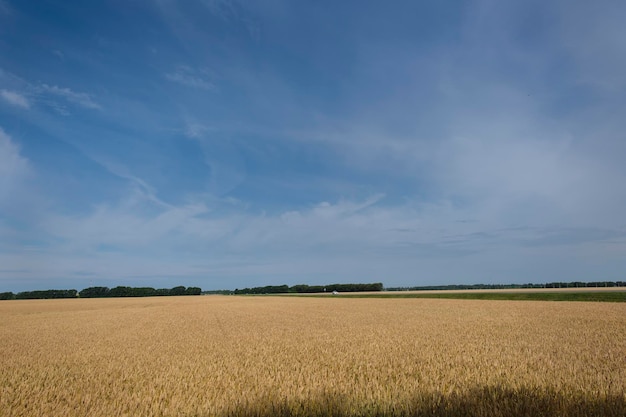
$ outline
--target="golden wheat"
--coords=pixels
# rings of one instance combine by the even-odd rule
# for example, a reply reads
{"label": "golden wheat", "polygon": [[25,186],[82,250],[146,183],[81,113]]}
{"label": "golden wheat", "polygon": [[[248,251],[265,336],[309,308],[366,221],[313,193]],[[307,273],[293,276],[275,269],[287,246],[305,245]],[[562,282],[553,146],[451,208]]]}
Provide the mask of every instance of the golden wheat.
{"label": "golden wheat", "polygon": [[37,300],[0,302],[0,416],[272,416],[276,415],[397,416],[430,415],[504,416],[515,415],[626,415],[626,303],[577,303],[403,299],[370,299],[206,296],[131,299]]}

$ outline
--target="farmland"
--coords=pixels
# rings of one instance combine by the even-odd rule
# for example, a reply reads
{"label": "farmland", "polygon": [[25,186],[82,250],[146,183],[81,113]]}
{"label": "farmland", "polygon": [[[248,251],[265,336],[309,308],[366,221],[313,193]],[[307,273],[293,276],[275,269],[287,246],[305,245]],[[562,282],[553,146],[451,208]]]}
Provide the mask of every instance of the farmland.
{"label": "farmland", "polygon": [[124,299],[16,300],[0,303],[0,416],[134,416],[272,416],[276,415],[395,416],[430,415],[453,416],[520,416],[525,415],[626,416],[626,303],[418,299],[206,296]]}
{"label": "farmland", "polygon": [[[525,300],[548,301],[572,301],[615,302],[626,302],[626,287],[615,287],[611,288],[580,288],[528,289],[478,290],[439,290],[417,291],[388,291],[376,292],[342,293],[337,295],[343,297],[374,298],[427,298],[493,300]],[[321,294],[307,295],[305,296],[324,296]]]}

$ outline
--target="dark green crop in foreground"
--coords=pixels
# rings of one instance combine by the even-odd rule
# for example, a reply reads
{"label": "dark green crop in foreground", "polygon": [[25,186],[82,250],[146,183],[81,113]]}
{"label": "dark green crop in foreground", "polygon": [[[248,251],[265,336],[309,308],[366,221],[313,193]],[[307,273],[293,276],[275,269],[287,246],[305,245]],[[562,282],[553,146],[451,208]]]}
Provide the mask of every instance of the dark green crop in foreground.
{"label": "dark green crop in foreground", "polygon": [[460,392],[421,394],[416,395],[414,401],[392,404],[378,404],[374,401],[368,404],[354,404],[347,398],[329,393],[300,402],[284,400],[276,403],[251,403],[241,406],[235,405],[231,410],[218,415],[220,417],[355,417],[418,417],[423,416],[446,417],[477,417],[481,416],[504,417],[566,416],[571,417],[620,417],[626,415],[626,400],[623,395],[613,394],[597,397],[591,393],[577,392],[560,392],[552,388],[484,386],[472,388]]}
{"label": "dark green crop in foreground", "polygon": [[[471,299],[494,300],[524,300],[547,301],[582,301],[605,302],[626,302],[626,291],[616,291],[610,292],[605,292],[524,292],[516,293],[494,292],[483,292],[443,293],[414,293],[392,292],[383,292],[375,294],[350,294],[346,293],[334,295],[331,297],[370,298],[431,298],[454,299]],[[325,294],[319,296],[330,297]]]}

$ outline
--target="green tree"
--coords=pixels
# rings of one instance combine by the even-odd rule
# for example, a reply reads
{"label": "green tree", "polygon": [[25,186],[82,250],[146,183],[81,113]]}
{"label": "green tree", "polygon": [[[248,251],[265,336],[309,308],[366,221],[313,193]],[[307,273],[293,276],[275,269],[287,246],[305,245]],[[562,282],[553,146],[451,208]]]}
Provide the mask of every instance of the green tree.
{"label": "green tree", "polygon": [[132,288],[127,286],[119,286],[112,288],[109,292],[109,297],[128,297],[132,296]]}
{"label": "green tree", "polygon": [[18,293],[15,298],[18,299],[46,299],[69,298],[75,298],[77,295],[77,291],[73,289],[69,290],[47,290],[27,291]]}
{"label": "green tree", "polygon": [[202,291],[201,288],[197,287],[188,287],[185,291],[185,295],[200,295]]}
{"label": "green tree", "polygon": [[109,295],[110,289],[107,287],[89,287],[84,289],[79,292],[79,296],[82,298],[97,298],[108,297]]}
{"label": "green tree", "polygon": [[185,295],[186,288],[183,286],[179,286],[172,288],[170,291],[170,295],[175,296],[181,295]]}

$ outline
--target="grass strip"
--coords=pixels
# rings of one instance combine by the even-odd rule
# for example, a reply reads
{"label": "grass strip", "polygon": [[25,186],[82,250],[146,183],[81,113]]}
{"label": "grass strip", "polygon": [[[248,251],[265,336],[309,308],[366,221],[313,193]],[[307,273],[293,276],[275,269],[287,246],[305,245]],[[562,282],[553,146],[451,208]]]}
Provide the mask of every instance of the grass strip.
{"label": "grass strip", "polygon": [[[598,302],[626,302],[626,292],[616,291],[611,292],[544,292],[522,293],[487,292],[439,293],[422,293],[382,292],[379,294],[340,293],[331,297],[348,298],[422,298],[488,300],[519,300],[542,301],[575,301]],[[298,296],[329,297],[327,294],[298,294]]]}

